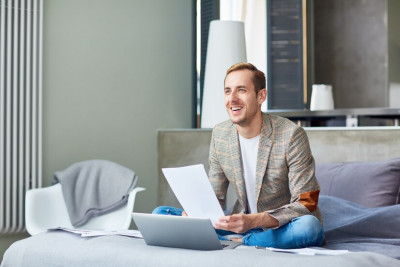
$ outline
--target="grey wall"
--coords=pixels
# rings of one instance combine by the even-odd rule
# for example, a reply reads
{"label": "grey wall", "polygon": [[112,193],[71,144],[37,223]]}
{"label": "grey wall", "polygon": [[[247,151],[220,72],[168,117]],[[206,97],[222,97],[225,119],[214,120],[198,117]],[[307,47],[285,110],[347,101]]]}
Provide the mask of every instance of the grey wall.
{"label": "grey wall", "polygon": [[388,105],[388,47],[387,10],[387,1],[379,0],[314,0],[315,68],[315,83],[333,84],[335,108],[383,107]]}
{"label": "grey wall", "polygon": [[[61,170],[78,161],[96,158],[111,160],[135,170],[139,177],[138,185],[148,189],[138,194],[135,206],[136,211],[149,212],[156,206],[158,177],[157,166],[157,140],[156,129],[161,128],[183,128],[192,126],[192,68],[194,64],[192,56],[192,39],[193,35],[192,26],[194,2],[185,0],[112,0],[45,0],[44,5],[44,55],[43,128],[43,179],[44,187],[50,185],[54,171]],[[14,240],[21,237],[0,238],[0,248],[5,247]]]}
{"label": "grey wall", "polygon": [[111,160],[133,169],[139,176],[139,186],[146,187],[147,191],[139,194],[136,208],[140,211],[149,211],[156,206],[157,186],[157,167],[156,128],[191,127],[191,122],[192,42],[192,2],[184,0],[158,0],[136,1],[128,0],[106,1],[93,0],[57,1],[45,1],[44,52],[44,137],[43,157],[44,167],[44,184],[49,185],[54,172],[65,168],[75,162],[88,159],[99,158]]}
{"label": "grey wall", "polygon": [[393,82],[400,83],[400,13],[399,15],[400,9],[400,0],[388,0],[388,26],[389,24],[388,33],[388,45],[389,57],[388,61],[389,65],[389,83]]}

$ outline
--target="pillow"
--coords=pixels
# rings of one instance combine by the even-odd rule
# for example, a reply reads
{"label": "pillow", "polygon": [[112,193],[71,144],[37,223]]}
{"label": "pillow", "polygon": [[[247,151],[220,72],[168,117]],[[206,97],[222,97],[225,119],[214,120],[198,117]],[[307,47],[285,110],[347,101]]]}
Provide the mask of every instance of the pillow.
{"label": "pillow", "polygon": [[325,195],[339,197],[367,207],[378,207],[398,204],[400,200],[400,157],[392,160],[377,162],[352,162],[330,163],[316,163],[316,176],[321,188],[320,194]]}

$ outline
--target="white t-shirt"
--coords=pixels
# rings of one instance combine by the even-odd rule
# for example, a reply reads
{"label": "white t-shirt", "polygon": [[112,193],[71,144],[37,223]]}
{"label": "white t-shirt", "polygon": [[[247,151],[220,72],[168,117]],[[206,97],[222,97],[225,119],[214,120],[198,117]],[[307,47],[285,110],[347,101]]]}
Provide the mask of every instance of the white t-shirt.
{"label": "white t-shirt", "polygon": [[260,135],[253,138],[248,139],[243,137],[239,133],[239,140],[240,144],[241,154],[243,169],[243,173],[246,187],[246,191],[248,200],[249,212],[252,213],[257,213],[257,207],[255,190],[256,174],[257,158],[259,141]]}

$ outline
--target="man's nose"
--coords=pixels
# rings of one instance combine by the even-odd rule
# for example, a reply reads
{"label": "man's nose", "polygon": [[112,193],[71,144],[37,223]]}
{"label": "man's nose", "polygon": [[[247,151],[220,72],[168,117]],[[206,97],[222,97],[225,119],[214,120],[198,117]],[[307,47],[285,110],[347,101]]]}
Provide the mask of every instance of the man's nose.
{"label": "man's nose", "polygon": [[234,91],[230,94],[229,99],[231,102],[238,100],[237,99],[237,93],[238,92]]}

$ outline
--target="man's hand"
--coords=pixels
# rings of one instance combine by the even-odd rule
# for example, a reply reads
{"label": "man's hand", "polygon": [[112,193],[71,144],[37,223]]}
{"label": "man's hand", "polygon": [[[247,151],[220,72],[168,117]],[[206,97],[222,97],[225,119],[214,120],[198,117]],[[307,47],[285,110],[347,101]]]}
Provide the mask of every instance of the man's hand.
{"label": "man's hand", "polygon": [[234,215],[225,216],[221,217],[215,224],[215,228],[229,231],[237,233],[243,233],[253,228],[252,224],[253,220],[249,214],[232,214]]}
{"label": "man's hand", "polygon": [[188,216],[186,212],[184,210],[181,215],[182,216],[186,216],[184,217]]}
{"label": "man's hand", "polygon": [[279,226],[279,222],[274,218],[267,213],[261,212],[262,213],[246,214],[235,214],[227,216],[223,216],[216,222],[215,227],[217,229],[225,230],[237,233],[243,233],[251,229],[260,227],[265,228],[271,228]]}

